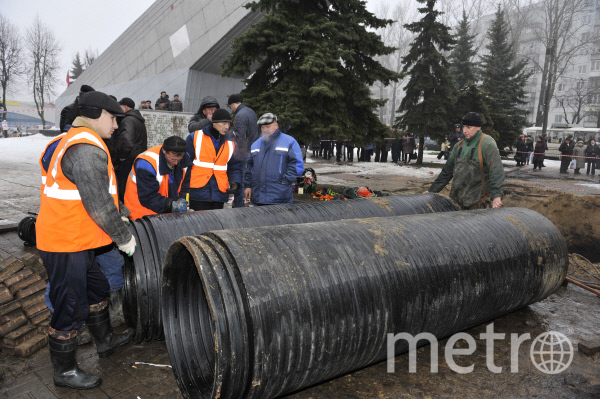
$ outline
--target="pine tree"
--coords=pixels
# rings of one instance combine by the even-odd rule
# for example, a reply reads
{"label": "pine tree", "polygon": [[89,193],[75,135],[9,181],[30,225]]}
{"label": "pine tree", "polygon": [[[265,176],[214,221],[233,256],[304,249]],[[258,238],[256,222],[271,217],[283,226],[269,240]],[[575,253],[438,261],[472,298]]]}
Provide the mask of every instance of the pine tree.
{"label": "pine tree", "polygon": [[442,141],[447,132],[448,126],[452,118],[455,90],[449,70],[449,63],[441,52],[450,50],[454,42],[447,26],[436,20],[441,13],[435,10],[435,0],[416,0],[427,6],[419,9],[423,16],[421,20],[414,23],[405,25],[406,29],[416,34],[408,53],[403,59],[404,65],[403,72],[409,73],[410,79],[405,88],[405,95],[398,110],[401,116],[397,118],[399,125],[406,127],[407,131],[420,136],[420,145],[417,163],[422,163],[422,153],[424,145],[424,138],[429,137]]}
{"label": "pine tree", "polygon": [[476,78],[475,74],[476,70],[475,64],[471,61],[476,52],[473,48],[473,41],[476,35],[470,35],[470,28],[466,13],[463,9],[463,18],[459,25],[455,38],[456,38],[456,45],[450,54],[449,59],[451,64],[450,71],[454,79],[456,88],[459,90],[466,86],[470,82],[475,82]]}
{"label": "pine tree", "polygon": [[222,63],[224,76],[247,76],[253,72],[245,81],[246,87],[240,94],[245,104],[254,109],[259,116],[266,112],[276,113],[281,129],[291,128],[290,134],[300,141],[314,140],[320,135],[332,137],[353,139],[358,143],[364,142],[366,131],[369,135],[382,136],[387,130],[374,113],[383,101],[370,98],[370,87],[376,80],[387,84],[397,78],[397,74],[383,67],[374,57],[391,53],[394,49],[383,44],[379,36],[373,31],[392,22],[380,19],[366,10],[364,2],[359,0],[303,0],[259,0],[245,6],[253,11],[260,10],[264,15],[263,19],[241,36],[232,41],[232,54]]}
{"label": "pine tree", "polygon": [[527,111],[518,108],[519,104],[525,103],[525,84],[531,73],[525,71],[526,60],[516,62],[512,45],[509,41],[509,28],[504,16],[504,10],[499,6],[492,24],[488,33],[489,43],[486,47],[489,53],[482,56],[481,73],[483,80],[482,89],[487,95],[491,118],[494,122],[494,128],[499,133],[498,142],[499,148],[514,145],[518,136],[527,124],[526,117]]}
{"label": "pine tree", "polygon": [[73,81],[77,79],[81,74],[84,70],[84,68],[80,58],[79,52],[77,52],[74,58],[70,76],[71,81]]}
{"label": "pine tree", "polygon": [[477,112],[481,116],[483,124],[482,129],[483,133],[491,136],[497,141],[499,137],[498,133],[494,128],[494,123],[490,115],[490,108],[488,104],[488,98],[474,82],[469,82],[459,91],[456,100],[455,113],[461,117],[469,112]]}

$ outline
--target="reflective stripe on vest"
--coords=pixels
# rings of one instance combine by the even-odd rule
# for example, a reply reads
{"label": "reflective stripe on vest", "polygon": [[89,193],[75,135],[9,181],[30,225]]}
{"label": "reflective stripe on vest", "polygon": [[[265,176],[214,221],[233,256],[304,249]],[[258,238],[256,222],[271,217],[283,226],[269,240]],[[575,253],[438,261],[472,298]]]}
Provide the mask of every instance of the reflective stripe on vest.
{"label": "reflective stripe on vest", "polygon": [[112,239],[94,222],[85,209],[76,185],[65,176],[62,170],[62,158],[70,146],[80,144],[95,145],[107,153],[107,168],[109,184],[107,190],[111,195],[116,208],[118,211],[118,203],[116,179],[109,152],[103,141],[96,133],[85,127],[71,128],[64,138],[59,143],[52,158],[49,171],[41,198],[40,212],[36,222],[36,235],[38,249],[50,252],[75,252],[102,247],[112,243]]}
{"label": "reflective stripe on vest", "polygon": [[44,168],[43,164],[43,160],[48,151],[49,147],[54,143],[61,140],[65,135],[66,137],[66,133],[62,133],[51,140],[47,145],[41,155],[39,161],[41,173],[41,179],[42,183],[40,188],[40,192],[43,192],[46,181],[47,172]]}
{"label": "reflective stripe on vest", "polygon": [[229,184],[227,174],[227,165],[233,154],[235,147],[235,143],[228,139],[220,148],[218,154],[216,154],[212,138],[200,131],[196,131],[194,137],[195,158],[192,166],[190,184],[190,189],[203,187],[209,182],[210,178],[214,175],[220,191],[223,192],[229,188]]}
{"label": "reflective stripe on vest", "polygon": [[[155,177],[159,185],[158,195],[169,198],[169,179],[160,174],[159,170],[160,158],[160,152],[163,147],[159,145],[151,148],[142,153],[135,159],[128,178],[124,200],[126,207],[131,211],[130,218],[135,220],[147,215],[155,215],[157,213],[148,208],[144,207],[141,203],[139,199],[135,166],[138,160],[145,160],[155,169]],[[177,193],[180,192],[187,168],[183,168],[183,176],[179,185]]]}

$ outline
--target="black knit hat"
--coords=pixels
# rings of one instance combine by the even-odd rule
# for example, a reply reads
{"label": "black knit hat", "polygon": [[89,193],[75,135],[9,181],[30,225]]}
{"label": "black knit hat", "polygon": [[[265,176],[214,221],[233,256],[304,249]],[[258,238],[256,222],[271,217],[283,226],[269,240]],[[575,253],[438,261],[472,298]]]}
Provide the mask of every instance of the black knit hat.
{"label": "black knit hat", "polygon": [[162,148],[166,151],[179,152],[186,152],[187,150],[187,146],[186,141],[182,138],[178,136],[171,136],[164,140]]}
{"label": "black knit hat", "polygon": [[242,101],[239,95],[235,94],[229,96],[228,101],[228,105],[230,105],[236,103],[241,103]]}
{"label": "black knit hat", "polygon": [[462,121],[462,125],[480,127],[482,126],[482,120],[479,114],[475,112],[469,112],[463,117]]}
{"label": "black knit hat", "polygon": [[91,86],[87,85],[82,85],[80,89],[80,93],[81,92],[85,93],[95,91]]}
{"label": "black knit hat", "polygon": [[79,107],[81,115],[87,117],[94,119],[99,119],[103,109],[112,114],[113,116],[120,117],[124,116],[124,113],[118,102],[113,99],[107,94],[97,91],[91,91],[93,92],[84,93],[79,100]]}
{"label": "black knit hat", "polygon": [[216,109],[212,116],[212,123],[223,122],[231,122],[231,116],[229,112],[227,110],[223,109]]}
{"label": "black knit hat", "polygon": [[124,105],[130,108],[135,108],[135,102],[130,98],[125,97],[121,99],[119,103],[120,105]]}

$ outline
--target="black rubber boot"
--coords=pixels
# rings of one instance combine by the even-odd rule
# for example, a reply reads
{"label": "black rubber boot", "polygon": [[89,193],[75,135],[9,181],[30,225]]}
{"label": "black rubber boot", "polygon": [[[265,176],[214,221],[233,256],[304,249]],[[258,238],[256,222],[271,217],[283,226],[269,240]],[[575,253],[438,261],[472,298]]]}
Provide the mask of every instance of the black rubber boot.
{"label": "black rubber boot", "polygon": [[105,309],[94,312],[90,311],[88,319],[86,323],[96,345],[97,351],[100,358],[104,358],[113,354],[115,350],[131,341],[135,335],[135,330],[130,328],[120,334],[114,334],[111,327],[108,306]]}
{"label": "black rubber boot", "polygon": [[121,289],[110,291],[110,304],[109,308],[110,320],[111,326],[116,327],[120,326],[121,324],[125,323],[123,312],[123,287]]}
{"label": "black rubber boot", "polygon": [[99,376],[92,374],[88,374],[79,368],[76,359],[77,337],[66,339],[59,339],[49,335],[48,338],[51,361],[54,367],[54,385],[61,387],[67,387],[79,390],[83,390],[95,388],[101,385],[102,380]]}

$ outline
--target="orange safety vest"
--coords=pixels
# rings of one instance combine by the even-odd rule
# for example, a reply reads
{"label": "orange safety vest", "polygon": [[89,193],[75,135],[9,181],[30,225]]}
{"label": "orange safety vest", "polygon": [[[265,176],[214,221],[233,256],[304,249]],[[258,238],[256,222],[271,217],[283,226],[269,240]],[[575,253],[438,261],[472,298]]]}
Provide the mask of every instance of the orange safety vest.
{"label": "orange safety vest", "polygon": [[[169,180],[167,175],[166,179],[159,171],[159,158],[162,145],[158,145],[149,149],[137,156],[133,164],[132,169],[128,177],[124,200],[125,206],[131,211],[130,218],[135,220],[147,215],[155,215],[157,213],[148,208],[145,207],[140,203],[138,193],[135,166],[138,159],[142,159],[150,163],[154,168],[156,175],[156,179],[160,186],[157,193],[167,198],[169,195]],[[178,195],[180,191],[187,171],[187,168],[182,168],[184,173],[178,189]]]}
{"label": "orange safety vest", "polygon": [[218,154],[215,153],[215,148],[211,137],[199,130],[195,132],[194,141],[195,155],[191,172],[190,189],[204,187],[208,182],[214,173],[220,191],[225,192],[229,187],[229,183],[227,175],[227,164],[232,156],[235,148],[235,142],[228,140],[221,146]]}
{"label": "orange safety vest", "polygon": [[39,213],[36,223],[36,237],[38,249],[50,252],[77,252],[101,247],[112,243],[112,239],[94,222],[84,208],[77,186],[65,177],[62,170],[62,159],[66,151],[72,146],[78,144],[88,144],[97,146],[106,152],[108,157],[108,168],[109,186],[107,190],[112,195],[115,205],[118,209],[118,199],[115,174],[109,152],[104,142],[97,133],[86,127],[77,127],[70,129],[58,145],[53,155],[47,176],[46,183],[41,195],[42,199]]}
{"label": "orange safety vest", "polygon": [[40,157],[39,161],[41,172],[41,181],[42,181],[40,189],[40,193],[42,193],[44,189],[46,182],[47,177],[47,173],[43,166],[43,159],[50,146],[57,141],[61,140],[66,134],[67,133],[62,133],[50,141],[42,153]]}

